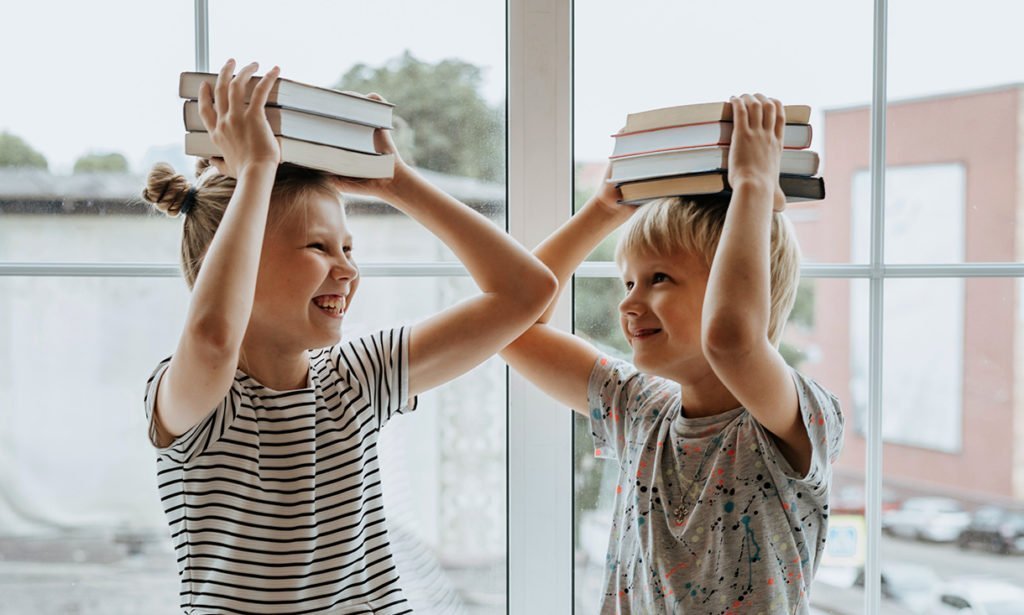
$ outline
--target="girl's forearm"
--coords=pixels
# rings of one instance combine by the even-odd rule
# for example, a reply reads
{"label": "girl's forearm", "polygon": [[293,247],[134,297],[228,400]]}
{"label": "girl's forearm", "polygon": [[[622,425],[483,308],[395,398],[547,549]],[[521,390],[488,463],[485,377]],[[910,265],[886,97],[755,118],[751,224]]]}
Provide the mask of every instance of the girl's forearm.
{"label": "girl's forearm", "polygon": [[272,163],[252,165],[240,171],[235,190],[212,241],[208,248],[194,286],[185,328],[194,331],[205,339],[226,350],[238,351],[251,315],[261,251],[269,208],[269,202],[277,165]]}
{"label": "girl's forearm", "polygon": [[481,215],[428,182],[410,169],[397,177],[385,198],[396,207],[427,228],[455,253],[483,292],[507,294],[510,298],[527,300],[537,292],[550,292],[550,273],[519,244],[509,240],[508,235]]}

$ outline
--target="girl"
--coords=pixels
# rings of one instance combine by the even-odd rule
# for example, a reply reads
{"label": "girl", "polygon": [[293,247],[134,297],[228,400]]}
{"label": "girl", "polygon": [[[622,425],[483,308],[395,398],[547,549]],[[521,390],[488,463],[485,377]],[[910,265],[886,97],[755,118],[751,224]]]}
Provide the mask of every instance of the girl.
{"label": "girl", "polygon": [[[169,215],[185,214],[182,249],[184,276],[193,293],[177,350],[157,367],[147,385],[145,399],[150,438],[158,450],[158,484],[178,555],[182,608],[189,613],[410,613],[394,568],[385,525],[376,453],[377,435],[393,414],[415,410],[417,395],[467,372],[516,338],[536,320],[557,291],[557,281],[542,264],[483,217],[426,182],[397,156],[393,179],[357,181],[279,163],[280,151],[262,109],[280,70],[276,67],[259,80],[248,106],[244,102],[246,85],[258,67],[254,62],[233,76],[235,64],[229,59],[212,88],[204,84],[198,102],[203,123],[224,156],[203,172],[194,187],[164,164],[153,168],[142,197]],[[416,219],[447,244],[466,266],[482,293],[411,327],[397,327],[339,345],[341,323],[360,281],[340,196],[342,191],[377,196]],[[377,151],[395,152],[387,132],[377,131]]]}

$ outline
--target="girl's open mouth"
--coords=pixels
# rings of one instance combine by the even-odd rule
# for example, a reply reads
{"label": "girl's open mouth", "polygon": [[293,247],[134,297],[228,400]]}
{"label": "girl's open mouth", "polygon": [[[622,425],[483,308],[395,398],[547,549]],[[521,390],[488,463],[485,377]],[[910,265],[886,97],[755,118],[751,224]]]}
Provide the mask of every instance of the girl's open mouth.
{"label": "girl's open mouth", "polygon": [[340,318],[344,315],[346,306],[346,301],[345,297],[334,295],[321,295],[313,299],[312,303],[323,312],[329,316],[335,318]]}

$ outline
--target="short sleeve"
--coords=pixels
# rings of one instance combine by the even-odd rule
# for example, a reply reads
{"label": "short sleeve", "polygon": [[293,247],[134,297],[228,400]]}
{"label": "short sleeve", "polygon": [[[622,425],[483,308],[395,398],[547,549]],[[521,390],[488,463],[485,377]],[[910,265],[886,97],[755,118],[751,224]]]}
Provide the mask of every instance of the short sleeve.
{"label": "short sleeve", "polygon": [[588,385],[589,419],[594,440],[595,456],[603,458],[625,460],[625,451],[627,447],[642,439],[656,421],[664,416],[673,392],[671,383],[664,379],[643,374],[631,363],[606,356],[600,356],[593,367]]}
{"label": "short sleeve", "polygon": [[337,346],[332,349],[332,360],[340,377],[359,387],[362,396],[374,413],[378,429],[382,428],[394,414],[401,414],[415,410],[418,403],[418,397],[409,398],[408,361],[411,327],[401,327],[377,332]]}
{"label": "short sleeve", "polygon": [[799,409],[811,446],[811,461],[807,474],[802,476],[792,468],[782,455],[773,439],[763,427],[758,426],[763,439],[775,460],[786,476],[804,482],[813,493],[821,493],[826,490],[831,482],[831,464],[835,462],[842,448],[844,427],[844,420],[838,398],[814,380],[791,368],[790,371],[795,384],[798,396]]}
{"label": "short sleeve", "polygon": [[171,358],[169,357],[159,364],[147,381],[144,402],[148,428],[149,442],[156,448],[159,455],[180,464],[193,460],[219,441],[233,423],[243,402],[244,390],[237,381],[233,381],[232,386],[225,397],[206,417],[184,433],[180,435],[167,447],[159,447],[154,413],[155,409],[158,387],[169,366]]}

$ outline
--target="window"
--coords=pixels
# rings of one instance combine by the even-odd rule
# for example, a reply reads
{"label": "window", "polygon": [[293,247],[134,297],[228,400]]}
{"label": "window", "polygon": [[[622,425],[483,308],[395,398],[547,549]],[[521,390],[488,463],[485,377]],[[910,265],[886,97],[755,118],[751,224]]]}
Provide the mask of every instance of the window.
{"label": "window", "polygon": [[[279,63],[289,77],[326,85],[369,82],[373,69],[436,66],[449,57],[473,67],[458,84],[479,97],[474,139],[491,153],[439,161],[433,152],[470,151],[445,141],[469,125],[414,119],[394,132],[404,154],[412,150],[437,182],[532,248],[570,215],[573,187],[579,199],[589,195],[625,113],[646,108],[721,99],[745,89],[812,106],[813,149],[819,153],[828,199],[788,208],[804,253],[803,284],[784,339],[785,357],[838,394],[847,419],[845,449],[834,469],[830,547],[812,589],[814,605],[874,613],[908,606],[896,586],[935,588],[950,606],[986,590],[953,580],[977,572],[1022,587],[1024,580],[1006,553],[1024,547],[1013,511],[1024,507],[1019,381],[1024,268],[1019,241],[1019,128],[1024,66],[1007,60],[1024,51],[1014,29],[1024,9],[1002,2],[823,3],[800,0],[784,6],[741,0],[726,9],[714,3],[571,3],[565,0],[377,2],[352,11],[327,0],[285,3],[200,0],[194,5],[209,31],[208,47],[196,40],[193,4],[154,7],[118,0],[23,3],[7,11],[9,30],[0,41],[13,94],[0,99],[0,364],[0,585],[12,612],[83,612],[100,603],[109,612],[176,613],[177,575],[158,500],[140,404],[143,384],[153,365],[172,351],[189,296],[177,273],[179,222],[132,203],[152,162],[167,159],[184,172],[192,164],[181,152],[181,112],[174,76],[205,56],[214,70],[225,56]],[[611,463],[592,458],[586,425],[495,361],[422,398],[422,412],[395,421],[381,446],[391,516],[416,553],[426,552],[444,590],[473,613],[591,612],[599,595],[609,519]],[[428,315],[476,290],[450,252],[423,230],[379,203],[350,198],[349,209],[365,280],[345,335]],[[574,306],[563,302],[555,321],[613,352],[625,352],[613,319],[618,280],[610,255],[614,236],[592,255],[577,277]],[[380,90],[402,109],[439,108],[439,102],[396,98],[397,84]],[[417,147],[415,139],[432,122],[440,147]],[[401,293],[416,299],[399,303],[378,300]]]}

